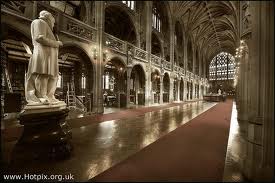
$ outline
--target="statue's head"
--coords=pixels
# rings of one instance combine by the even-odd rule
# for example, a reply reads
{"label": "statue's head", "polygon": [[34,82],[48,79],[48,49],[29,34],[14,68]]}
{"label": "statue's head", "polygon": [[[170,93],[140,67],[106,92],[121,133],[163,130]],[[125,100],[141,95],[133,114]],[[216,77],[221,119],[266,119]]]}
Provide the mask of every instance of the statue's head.
{"label": "statue's head", "polygon": [[51,13],[45,10],[42,10],[39,14],[39,18],[45,19],[49,22],[52,29],[53,29],[55,21],[55,20]]}

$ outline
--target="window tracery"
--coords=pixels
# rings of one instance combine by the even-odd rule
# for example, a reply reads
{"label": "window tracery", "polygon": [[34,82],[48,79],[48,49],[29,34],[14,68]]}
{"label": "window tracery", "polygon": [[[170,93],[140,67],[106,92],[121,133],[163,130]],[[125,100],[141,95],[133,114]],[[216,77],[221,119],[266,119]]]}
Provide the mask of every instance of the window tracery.
{"label": "window tracery", "polygon": [[152,24],[153,28],[154,28],[158,31],[160,32],[161,27],[160,14],[158,13],[156,8],[153,8],[152,17]]}
{"label": "window tracery", "polygon": [[221,52],[213,58],[209,66],[209,80],[229,80],[234,79],[235,73],[235,61],[234,57],[230,54],[225,52]]}
{"label": "window tracery", "polygon": [[132,10],[136,9],[135,8],[135,1],[122,1],[122,3],[126,5]]}

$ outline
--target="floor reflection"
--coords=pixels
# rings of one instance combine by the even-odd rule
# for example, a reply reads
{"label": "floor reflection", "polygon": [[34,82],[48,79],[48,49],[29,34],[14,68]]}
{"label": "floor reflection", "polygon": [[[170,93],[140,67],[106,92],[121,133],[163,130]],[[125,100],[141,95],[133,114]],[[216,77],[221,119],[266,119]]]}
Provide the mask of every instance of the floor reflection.
{"label": "floor reflection", "polygon": [[237,119],[237,112],[235,100],[233,103],[231,119],[229,136],[227,150],[223,180],[225,182],[241,182],[246,181],[244,177],[242,175],[240,169],[240,164],[244,151],[245,146],[243,138],[241,138],[239,125]]}
{"label": "floor reflection", "polygon": [[72,144],[73,142],[74,150],[72,156],[69,160],[58,162],[43,162],[45,163],[30,162],[24,165],[18,166],[18,173],[37,173],[39,172],[45,174],[73,174],[76,181],[85,181],[93,177],[118,163],[148,145],[152,143],[164,135],[174,130],[215,105],[217,104],[200,101],[168,108],[163,110],[145,113],[145,115],[138,116],[131,118],[107,121],[99,123],[95,123],[90,125],[72,129],[73,135]]}

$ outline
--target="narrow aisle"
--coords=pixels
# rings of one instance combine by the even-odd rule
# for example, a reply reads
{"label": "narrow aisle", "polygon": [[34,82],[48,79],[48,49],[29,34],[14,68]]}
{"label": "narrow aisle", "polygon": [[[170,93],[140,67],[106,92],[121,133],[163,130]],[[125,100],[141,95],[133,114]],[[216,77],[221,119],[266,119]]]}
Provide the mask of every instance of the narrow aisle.
{"label": "narrow aisle", "polygon": [[227,102],[222,102],[195,118],[190,121],[185,125],[178,127],[177,129],[144,148],[124,161],[112,167],[106,171],[90,180],[93,181],[222,181],[223,171],[230,124],[232,105],[232,100],[227,100]]}

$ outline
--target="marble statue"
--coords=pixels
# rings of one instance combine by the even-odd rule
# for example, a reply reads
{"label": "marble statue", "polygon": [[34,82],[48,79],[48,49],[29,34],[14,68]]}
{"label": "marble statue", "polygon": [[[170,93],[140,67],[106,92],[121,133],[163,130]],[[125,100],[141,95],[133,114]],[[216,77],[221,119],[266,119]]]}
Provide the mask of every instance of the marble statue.
{"label": "marble statue", "polygon": [[32,55],[29,62],[25,88],[26,98],[28,105],[40,105],[57,103],[60,101],[55,98],[54,94],[56,89],[58,77],[59,70],[58,65],[58,51],[59,47],[63,45],[61,41],[57,40],[54,35],[53,30],[55,20],[51,13],[44,10],[39,13],[39,18],[32,21],[31,26],[31,32],[32,42],[34,47]]}
{"label": "marble statue", "polygon": [[221,89],[219,89],[218,92],[219,95],[221,95]]}

